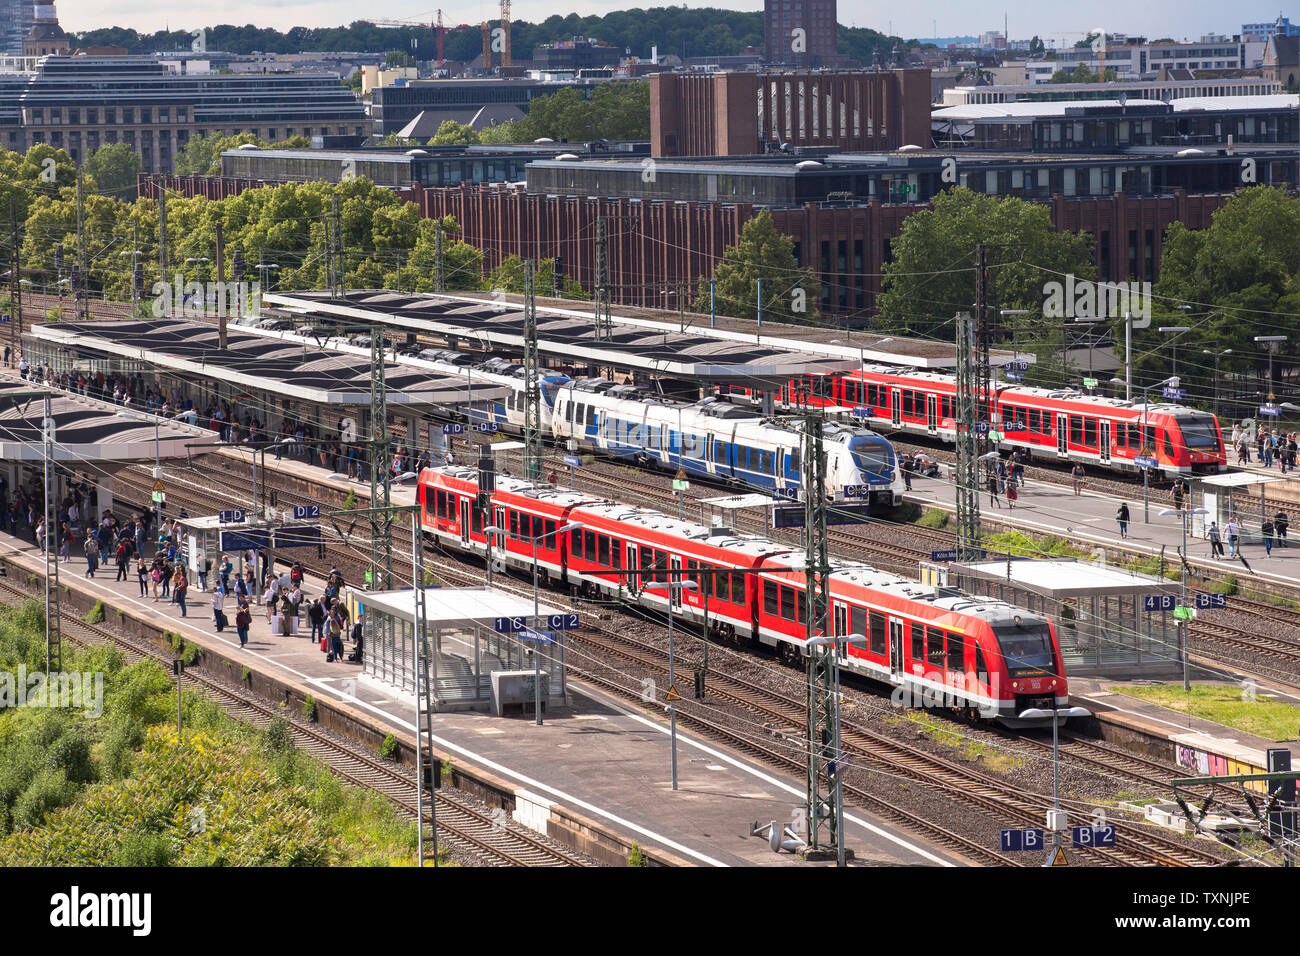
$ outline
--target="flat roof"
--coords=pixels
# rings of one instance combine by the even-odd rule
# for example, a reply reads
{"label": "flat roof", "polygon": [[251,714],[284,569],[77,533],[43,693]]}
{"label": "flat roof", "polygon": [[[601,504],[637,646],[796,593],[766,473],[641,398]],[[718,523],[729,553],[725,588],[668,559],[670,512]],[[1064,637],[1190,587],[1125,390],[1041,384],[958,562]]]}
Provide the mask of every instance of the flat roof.
{"label": "flat roof", "polygon": [[218,444],[219,437],[216,432],[135,410],[130,410],[27,382],[7,375],[0,377],[0,460],[38,463],[44,459],[43,428],[44,402],[42,397],[19,397],[35,392],[48,392],[52,397],[52,417],[55,423],[53,455],[56,462],[71,463],[92,461],[109,462],[153,461],[156,453],[159,458],[186,458],[193,445]]}
{"label": "flat roof", "polygon": [[1247,471],[1239,471],[1207,476],[1200,479],[1201,484],[1215,487],[1234,488],[1287,480],[1284,476],[1263,474]]}
{"label": "flat roof", "polygon": [[[529,598],[496,588],[483,587],[459,589],[428,587],[424,589],[425,617],[426,624],[448,627],[492,626],[497,617],[532,617],[534,602]],[[375,592],[349,587],[349,592],[367,611],[376,610],[413,621],[415,598],[413,589]],[[561,609],[540,602],[538,612],[541,616],[563,613]]]}
{"label": "flat roof", "polygon": [[[122,357],[202,379],[217,379],[248,390],[268,390],[289,397],[321,404],[370,405],[370,358],[337,353],[307,341],[289,342],[253,334],[237,327],[229,327],[227,350],[219,349],[217,325],[192,319],[132,319],[34,325],[28,333],[38,341]],[[474,400],[499,399],[507,394],[505,386],[466,382],[465,377],[437,376],[409,366],[385,363],[388,405],[421,406],[464,401],[468,388]]]}
{"label": "flat roof", "polygon": [[[858,365],[855,349],[853,361],[831,359],[796,348],[798,343],[783,339],[776,344],[721,338],[696,329],[654,328],[616,321],[608,335],[597,339],[592,312],[538,307],[537,343],[540,353],[569,361],[640,370],[662,375],[710,381],[743,378],[787,379],[813,373],[848,370]],[[265,294],[264,302],[311,314],[324,315],[473,340],[484,347],[505,347],[521,352],[524,347],[524,315],[522,306],[503,306],[502,301],[381,291],[355,291],[338,300],[327,291]]]}
{"label": "flat roof", "polygon": [[1008,563],[1006,559],[950,565],[950,570],[982,580],[999,581],[1056,599],[1114,594],[1142,594],[1166,592],[1174,586],[1172,582],[1118,567],[1077,560],[1013,560]]}

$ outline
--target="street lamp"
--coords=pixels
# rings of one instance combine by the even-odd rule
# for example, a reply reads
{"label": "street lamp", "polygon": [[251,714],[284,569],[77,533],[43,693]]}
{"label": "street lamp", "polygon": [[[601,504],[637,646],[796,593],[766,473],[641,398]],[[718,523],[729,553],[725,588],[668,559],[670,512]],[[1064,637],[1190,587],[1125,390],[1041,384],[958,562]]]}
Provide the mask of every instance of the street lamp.
{"label": "street lamp", "polygon": [[1216,418],[1219,414],[1219,362],[1220,358],[1232,354],[1233,349],[1224,349],[1220,351],[1216,351],[1208,349],[1203,349],[1201,353],[1212,356],[1214,363],[1213,400],[1213,407]]}
{"label": "street lamp", "polygon": [[1055,694],[1052,698],[1052,709],[1038,708],[1029,708],[1019,714],[1020,719],[1051,719],[1053,731],[1053,808],[1048,817],[1048,823],[1053,835],[1054,851],[1059,850],[1062,827],[1057,824],[1064,822],[1060,820],[1059,779],[1059,725],[1061,720],[1073,717],[1086,717],[1092,714],[1084,707],[1069,707],[1063,710],[1057,707]]}
{"label": "street lamp", "polygon": [[[668,639],[669,675],[670,692],[675,685],[673,626],[674,590],[680,593],[681,590],[698,590],[698,586],[693,580],[680,578],[680,570],[669,570],[669,581],[653,581],[646,584],[643,590],[660,591],[668,591]],[[677,737],[676,726],[676,700],[669,700],[671,751],[671,774],[672,788],[675,792],[678,787]],[[675,583],[671,579],[673,574],[677,574],[678,579]]]}
{"label": "street lamp", "polygon": [[1274,407],[1275,399],[1273,389],[1273,354],[1279,343],[1287,341],[1287,335],[1272,335],[1270,336],[1254,336],[1253,340],[1258,343],[1266,343],[1268,355],[1268,381],[1267,406]]}
{"label": "street lamp", "polygon": [[540,678],[540,642],[537,638],[539,634],[539,598],[537,546],[539,541],[553,536],[558,540],[559,536],[584,527],[579,521],[561,526],[554,532],[533,537],[519,535],[497,526],[489,526],[483,529],[485,536],[490,543],[492,536],[496,534],[531,543],[533,552],[533,590],[534,606],[533,625],[535,644],[533,651],[535,668],[534,696],[535,700],[535,725],[540,727],[543,723],[541,709]]}
{"label": "street lamp", "polygon": [[[1204,508],[1189,508],[1185,509],[1161,509],[1160,516],[1177,515],[1182,516],[1182,564],[1180,609],[1183,614],[1187,613],[1187,526],[1191,515],[1204,515],[1210,513]],[[1190,691],[1188,666],[1189,650],[1188,646],[1186,618],[1178,615],[1180,635],[1180,648],[1182,660],[1184,691]]]}
{"label": "street lamp", "polygon": [[1172,364],[1171,373],[1176,376],[1177,374],[1177,348],[1176,344],[1177,334],[1190,331],[1190,327],[1184,326],[1160,326],[1159,331],[1163,333],[1174,333],[1175,337],[1171,340],[1172,358]]}

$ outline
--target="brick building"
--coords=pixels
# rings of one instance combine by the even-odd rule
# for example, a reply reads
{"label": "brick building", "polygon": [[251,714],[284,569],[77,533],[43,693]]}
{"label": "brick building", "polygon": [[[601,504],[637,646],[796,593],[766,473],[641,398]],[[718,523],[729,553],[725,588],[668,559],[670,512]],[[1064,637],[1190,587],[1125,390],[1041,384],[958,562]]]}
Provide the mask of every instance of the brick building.
{"label": "brick building", "polygon": [[830,65],[837,59],[837,0],[764,0],[764,59],[770,65],[794,65],[804,67]]}

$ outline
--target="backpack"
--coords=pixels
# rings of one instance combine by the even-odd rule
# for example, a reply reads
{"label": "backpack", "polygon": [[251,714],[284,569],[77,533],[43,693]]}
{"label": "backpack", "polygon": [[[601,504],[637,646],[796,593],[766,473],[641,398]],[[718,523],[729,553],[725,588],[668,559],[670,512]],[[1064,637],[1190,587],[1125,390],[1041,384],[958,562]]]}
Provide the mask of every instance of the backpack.
{"label": "backpack", "polygon": [[247,627],[251,622],[251,618],[247,610],[241,608],[236,615],[235,622],[237,627]]}

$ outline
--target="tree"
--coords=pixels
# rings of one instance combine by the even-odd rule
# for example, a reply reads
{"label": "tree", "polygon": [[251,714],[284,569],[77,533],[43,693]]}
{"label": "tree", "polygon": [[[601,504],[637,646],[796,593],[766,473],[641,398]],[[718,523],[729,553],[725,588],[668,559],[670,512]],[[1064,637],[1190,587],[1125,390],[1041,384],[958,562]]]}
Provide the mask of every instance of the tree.
{"label": "tree", "polygon": [[236,134],[224,136],[210,135],[191,138],[175,156],[175,170],[178,175],[196,174],[201,175],[212,175],[220,172],[220,156],[223,151],[233,149],[245,144],[251,144],[265,148],[266,143],[250,131]]}
{"label": "tree", "polygon": [[86,159],[83,169],[86,174],[92,177],[99,193],[130,201],[137,197],[137,177],[141,170],[141,163],[133,148],[123,143],[102,145]]}
{"label": "tree", "polygon": [[[763,318],[772,320],[805,323],[814,322],[820,317],[820,283],[812,269],[800,269],[794,255],[792,238],[777,231],[770,212],[764,210],[743,225],[737,244],[726,248],[722,260],[714,270],[714,291],[717,313],[746,318],[757,317],[759,279],[763,280]],[[708,312],[710,308],[710,283],[706,277],[700,277],[694,307],[695,312]]]}
{"label": "tree", "polygon": [[1042,56],[1045,52],[1045,47],[1044,43],[1038,35],[1034,35],[1030,41],[1029,52],[1031,56]]}
{"label": "tree", "polygon": [[[301,135],[294,135],[271,145],[270,149],[308,149],[312,148],[312,141],[309,137]],[[219,160],[220,153],[217,154]]]}
{"label": "tree", "polygon": [[972,310],[975,298],[974,250],[978,243],[990,245],[987,300],[996,309],[1042,309],[1046,296],[1045,283],[1070,274],[1085,281],[1094,275],[1091,261],[1092,239],[1088,234],[1060,233],[1054,228],[1047,206],[1014,198],[994,198],[959,186],[935,196],[932,209],[915,212],[904,221],[900,235],[892,243],[893,260],[886,267],[882,293],[878,303],[884,328],[904,334],[953,339],[953,314]]}
{"label": "tree", "polygon": [[456,146],[477,145],[481,141],[478,133],[472,126],[449,119],[442,122],[434,136],[428,140],[427,145],[438,146]]}

